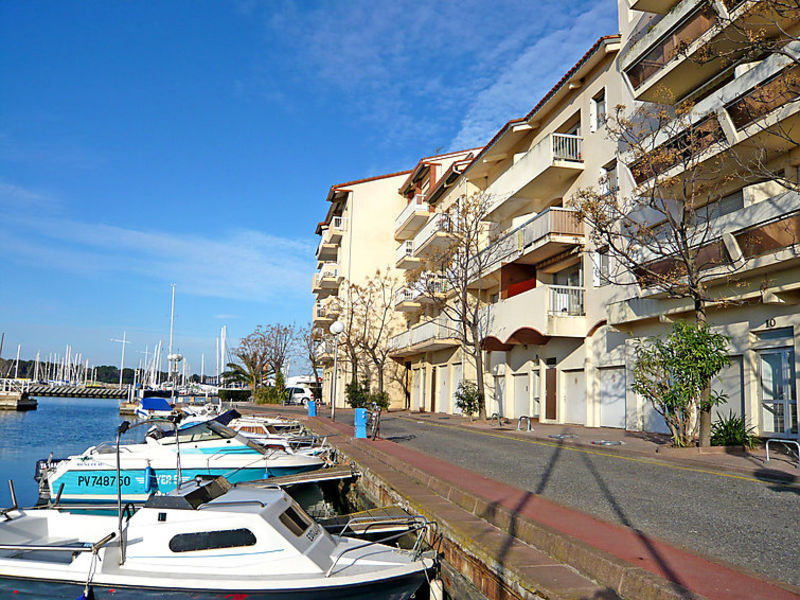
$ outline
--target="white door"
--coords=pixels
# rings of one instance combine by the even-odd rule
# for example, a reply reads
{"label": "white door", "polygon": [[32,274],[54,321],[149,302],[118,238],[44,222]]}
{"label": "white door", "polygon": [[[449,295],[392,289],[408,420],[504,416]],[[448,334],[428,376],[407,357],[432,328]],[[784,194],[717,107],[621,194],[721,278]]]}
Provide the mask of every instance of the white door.
{"label": "white door", "polygon": [[504,410],[505,392],[505,375],[495,376],[494,403],[494,408],[492,413],[496,413],[501,416],[505,416]]}
{"label": "white door", "polygon": [[535,418],[540,418],[540,405],[541,387],[540,372],[539,367],[535,367],[531,374],[532,384],[531,382],[532,400],[532,411],[531,416]]}
{"label": "white door", "polygon": [[761,387],[761,421],[762,433],[782,436],[787,435],[797,435],[797,411],[796,394],[794,382],[794,352],[792,348],[782,348],[759,352]]}
{"label": "white door", "polygon": [[426,383],[426,368],[424,367],[420,369],[420,393],[419,395],[420,409],[426,409],[426,392],[427,388]]}
{"label": "white door", "polygon": [[585,425],[586,421],[586,393],[585,374],[583,370],[576,370],[572,371],[564,371],[565,408],[565,423],[571,423]]}
{"label": "white door", "polygon": [[599,389],[600,427],[608,427],[625,428],[626,424],[626,376],[624,367],[599,368]]}
{"label": "white door", "polygon": [[439,367],[438,372],[438,377],[437,408],[439,413],[450,413],[450,396],[448,392],[449,385],[448,384],[449,380],[450,366],[444,365]]}
{"label": "white door", "polygon": [[416,411],[419,410],[420,405],[421,391],[421,370],[416,368],[413,372],[413,379],[414,383],[413,388],[413,396],[412,409]]}
{"label": "white door", "polygon": [[530,408],[530,395],[529,378],[528,373],[518,373],[513,376],[514,386],[514,417],[518,418],[521,416],[532,416],[529,414]]}
{"label": "white door", "polygon": [[463,367],[461,363],[457,363],[453,365],[453,379],[452,383],[453,387],[452,394],[452,405],[454,414],[462,414],[461,410],[456,404],[456,399],[455,395],[459,388],[459,387],[463,380]]}

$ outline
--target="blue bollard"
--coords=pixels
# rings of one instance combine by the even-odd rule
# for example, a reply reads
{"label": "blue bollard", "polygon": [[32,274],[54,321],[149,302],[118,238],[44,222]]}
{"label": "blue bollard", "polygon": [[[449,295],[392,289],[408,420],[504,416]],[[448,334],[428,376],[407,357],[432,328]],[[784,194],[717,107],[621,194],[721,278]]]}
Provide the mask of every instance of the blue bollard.
{"label": "blue bollard", "polygon": [[308,416],[311,417],[316,417],[317,415],[317,406],[316,401],[312,400],[311,400],[307,402]]}
{"label": "blue bollard", "polygon": [[355,430],[354,438],[367,439],[366,426],[367,424],[368,412],[366,408],[356,408],[355,412],[354,422]]}

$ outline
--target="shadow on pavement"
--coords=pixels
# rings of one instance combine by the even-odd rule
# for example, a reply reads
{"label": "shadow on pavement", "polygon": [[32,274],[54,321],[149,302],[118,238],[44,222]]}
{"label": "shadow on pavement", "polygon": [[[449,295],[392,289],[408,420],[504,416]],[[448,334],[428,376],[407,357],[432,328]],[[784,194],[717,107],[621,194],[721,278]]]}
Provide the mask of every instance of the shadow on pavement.
{"label": "shadow on pavement", "polygon": [[623,525],[629,528],[640,539],[646,550],[650,555],[658,564],[667,580],[674,584],[676,592],[681,593],[685,591],[686,587],[680,576],[660,553],[651,540],[645,533],[637,529],[630,520],[601,475],[592,461],[591,456],[583,453],[582,458],[587,468],[594,478],[600,490]]}

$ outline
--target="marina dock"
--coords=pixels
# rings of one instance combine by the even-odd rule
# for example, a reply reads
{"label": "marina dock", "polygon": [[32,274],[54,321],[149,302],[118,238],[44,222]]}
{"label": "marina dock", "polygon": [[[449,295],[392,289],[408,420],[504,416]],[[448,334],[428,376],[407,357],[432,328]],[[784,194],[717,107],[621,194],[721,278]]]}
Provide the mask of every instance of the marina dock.
{"label": "marina dock", "polygon": [[24,411],[37,409],[38,402],[25,383],[12,380],[0,380],[0,410]]}

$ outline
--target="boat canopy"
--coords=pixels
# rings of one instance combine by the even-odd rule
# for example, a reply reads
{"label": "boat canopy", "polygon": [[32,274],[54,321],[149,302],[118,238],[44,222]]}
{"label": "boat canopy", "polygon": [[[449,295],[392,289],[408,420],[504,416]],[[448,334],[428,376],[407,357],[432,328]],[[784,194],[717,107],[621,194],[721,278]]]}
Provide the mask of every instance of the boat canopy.
{"label": "boat canopy", "polygon": [[143,410],[171,411],[172,409],[169,403],[165,398],[153,397],[145,397],[140,401],[140,405]]}

